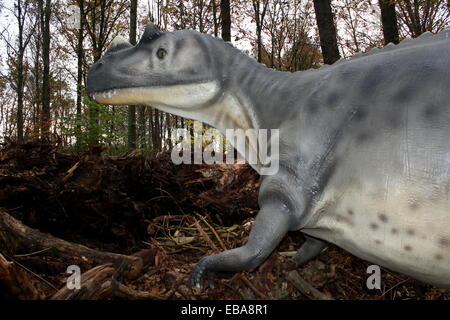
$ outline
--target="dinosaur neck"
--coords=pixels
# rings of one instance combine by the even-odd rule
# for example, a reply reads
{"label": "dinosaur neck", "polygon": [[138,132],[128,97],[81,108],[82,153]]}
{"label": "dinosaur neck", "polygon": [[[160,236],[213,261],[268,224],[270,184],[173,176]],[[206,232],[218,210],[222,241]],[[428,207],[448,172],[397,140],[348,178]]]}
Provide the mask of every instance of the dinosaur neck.
{"label": "dinosaur neck", "polygon": [[225,87],[223,98],[220,102],[220,108],[215,110],[217,117],[213,123],[219,130],[228,129],[266,129],[279,128],[280,122],[277,118],[286,111],[285,105],[293,94],[293,90],[289,90],[292,84],[293,74],[288,72],[281,72],[270,69],[243,54],[239,54],[230,64],[230,70]]}
{"label": "dinosaur neck", "polygon": [[[285,118],[286,112],[291,112],[295,107],[288,108],[289,101],[292,101],[293,91],[287,89],[291,88],[293,74],[285,72],[278,72],[268,68],[245,56],[241,55],[236,57],[233,62],[229,64],[229,70],[227,79],[224,84],[222,97],[217,102],[205,109],[202,117],[208,118],[207,122],[224,134],[230,133],[226,129],[242,129],[246,133],[234,131],[235,135],[245,134],[245,146],[235,144],[235,139],[227,139],[249,163],[256,171],[260,172],[262,163],[267,163],[265,160],[268,154],[272,154],[272,139],[276,137],[270,129],[280,129],[281,123]],[[259,149],[261,141],[257,141],[261,132],[257,131],[246,131],[250,129],[268,129],[265,143],[268,143],[269,150],[265,155],[261,155]],[[258,158],[256,163],[249,159],[250,154]]]}

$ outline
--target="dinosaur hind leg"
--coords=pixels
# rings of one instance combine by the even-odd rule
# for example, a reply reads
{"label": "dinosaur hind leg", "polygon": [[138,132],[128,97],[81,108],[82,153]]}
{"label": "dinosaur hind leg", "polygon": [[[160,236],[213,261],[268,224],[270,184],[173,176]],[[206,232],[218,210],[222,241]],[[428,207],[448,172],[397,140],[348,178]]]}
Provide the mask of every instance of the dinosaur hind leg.
{"label": "dinosaur hind leg", "polygon": [[315,238],[305,235],[306,241],[300,248],[292,259],[297,263],[298,266],[302,266],[318,255],[319,255],[322,250],[327,247],[327,243],[319,239]]}

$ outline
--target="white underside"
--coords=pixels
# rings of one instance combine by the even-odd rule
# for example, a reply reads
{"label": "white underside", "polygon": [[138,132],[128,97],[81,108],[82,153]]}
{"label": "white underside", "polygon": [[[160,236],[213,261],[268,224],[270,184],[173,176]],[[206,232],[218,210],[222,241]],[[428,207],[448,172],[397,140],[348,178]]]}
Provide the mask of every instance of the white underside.
{"label": "white underside", "polygon": [[423,192],[430,187],[403,181],[389,181],[389,191],[385,186],[364,184],[341,190],[329,189],[325,191],[321,200],[314,209],[312,216],[320,217],[302,232],[324,239],[341,247],[361,258],[426,282],[435,284],[442,287],[450,288],[450,201],[447,195],[437,192]]}

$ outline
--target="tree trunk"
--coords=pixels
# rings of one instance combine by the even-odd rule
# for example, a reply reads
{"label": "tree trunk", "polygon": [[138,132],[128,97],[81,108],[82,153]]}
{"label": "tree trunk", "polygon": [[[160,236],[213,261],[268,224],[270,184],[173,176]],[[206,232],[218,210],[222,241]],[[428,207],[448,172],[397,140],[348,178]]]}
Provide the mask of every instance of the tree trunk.
{"label": "tree trunk", "polygon": [[218,27],[217,10],[217,5],[216,0],[211,0],[211,3],[213,18],[214,36],[217,37],[218,37]]}
{"label": "tree trunk", "polygon": [[262,61],[262,29],[265,16],[268,5],[268,0],[263,1],[263,8],[261,13],[261,6],[260,8],[261,0],[253,0],[252,2],[254,10],[256,27],[257,43],[257,61],[261,63]]}
{"label": "tree trunk", "polygon": [[[82,270],[90,269],[81,275],[81,290],[72,290],[65,285],[50,298],[54,300],[84,299],[97,299],[115,297],[130,299],[166,299],[165,296],[154,295],[150,293],[137,291],[126,287],[118,281],[122,279],[127,280],[133,280],[137,278],[150,266],[155,266],[158,259],[158,249],[154,248],[139,251],[131,256],[100,251],[78,244],[68,242],[24,225],[19,221],[0,208],[0,247],[2,251],[0,255],[0,298],[15,299],[41,299],[46,298],[39,289],[39,281],[28,272],[18,268],[19,264],[12,258],[17,252],[35,250],[45,251],[45,255],[57,258],[65,268],[70,265],[76,265]],[[46,283],[54,288],[51,283]],[[93,264],[98,266],[92,268]]]}
{"label": "tree trunk", "polygon": [[[173,143],[172,132],[173,126],[172,124],[174,121],[176,125],[176,120],[175,116],[168,114],[167,113],[166,120],[167,138],[169,150],[171,150],[173,147]],[[175,121],[172,120],[175,118]]]}
{"label": "tree trunk", "polygon": [[137,107],[137,115],[138,131],[138,135],[140,146],[140,148],[145,148],[146,144],[145,138],[146,132],[146,126],[145,124],[146,120],[145,113],[146,107],[142,105],[141,105]]}
{"label": "tree trunk", "polygon": [[[95,104],[90,104],[88,108],[88,115],[89,119],[88,128],[88,143],[89,147],[97,146],[99,142],[99,132],[98,128],[99,122],[98,123],[99,111],[99,107]],[[101,39],[93,39],[92,43],[92,47],[93,63],[97,62],[101,57],[101,49],[99,45]],[[89,11],[91,12],[90,16],[90,20],[91,28],[97,28],[97,23],[98,23],[96,15],[96,10],[95,4]],[[98,28],[101,29],[101,24]]]}
{"label": "tree trunk", "polygon": [[160,112],[156,109],[154,109],[153,115],[154,117],[153,128],[153,146],[155,151],[158,152],[160,151]]}
{"label": "tree trunk", "polygon": [[159,146],[159,151],[163,151],[164,129],[164,115],[167,113],[163,112],[159,112],[160,117],[159,120],[159,136],[158,140]]}
{"label": "tree trunk", "polygon": [[[131,104],[128,108],[128,149],[132,150],[136,149],[136,142],[137,138],[136,127],[136,106],[131,106]],[[130,43],[134,45],[136,44],[137,28],[137,0],[131,0],[130,9]]]}
{"label": "tree trunk", "polygon": [[221,0],[220,6],[221,8],[221,18],[222,36],[222,40],[230,42],[231,40],[231,23],[230,4],[230,0]]}
{"label": "tree trunk", "polygon": [[[76,130],[76,134],[77,142],[78,146],[81,142],[77,140],[80,138],[81,130],[81,126],[80,124],[82,112],[82,84],[84,76],[83,68],[84,54],[83,48],[84,32],[84,20],[80,18],[80,27],[78,31],[77,56],[77,92],[76,113],[77,120]],[[79,0],[78,3],[80,10],[80,17],[84,16],[84,0]]]}
{"label": "tree trunk", "polygon": [[332,64],[341,58],[340,57],[337,42],[337,35],[336,28],[334,22],[333,14],[331,6],[331,0],[314,0],[314,5],[316,16],[317,24],[319,31],[320,40],[323,58],[325,64]]}
{"label": "tree trunk", "polygon": [[[41,109],[42,103],[42,98],[41,75],[42,71],[41,64],[41,54],[42,52],[41,47],[42,31],[38,28],[36,29],[38,30],[35,34],[36,50],[34,64],[34,74],[35,96],[34,106],[33,123],[33,137],[39,137],[40,135]],[[38,4],[37,16],[41,15],[43,11],[42,6],[43,5],[42,1],[39,1]]]}
{"label": "tree trunk", "polygon": [[17,15],[19,31],[18,35],[19,47],[17,61],[17,120],[17,140],[22,142],[24,138],[23,127],[23,121],[24,123],[23,114],[23,106],[24,84],[24,74],[23,76],[24,68],[24,52],[25,50],[23,36],[24,28],[22,16],[22,4],[21,0],[17,0]]}
{"label": "tree trunk", "polygon": [[381,16],[382,26],[385,44],[386,45],[391,42],[395,44],[399,44],[399,33],[396,14],[395,5],[394,1],[388,0],[379,0],[379,4],[381,11]]}
{"label": "tree trunk", "polygon": [[17,105],[18,103],[17,110],[17,141],[24,141],[24,132],[23,125],[24,127],[23,110],[23,99],[24,91],[23,58],[23,52],[19,52],[18,60],[17,73]]}
{"label": "tree trunk", "polygon": [[42,139],[48,139],[50,131],[51,124],[50,105],[50,62],[50,30],[51,4],[51,0],[46,0],[45,5],[44,13],[41,21],[42,25],[43,43],[42,53],[43,59],[43,74],[42,97],[42,122],[41,126],[42,134]]}
{"label": "tree trunk", "polygon": [[31,247],[34,250],[41,250],[51,248],[47,253],[62,260],[67,261],[68,265],[73,264],[84,267],[92,263],[97,264],[101,264],[110,263],[116,267],[121,267],[128,272],[124,273],[128,278],[133,278],[140,273],[143,263],[142,259],[135,257],[95,250],[79,244],[68,242],[24,225],[18,220],[2,209],[0,209],[0,229],[3,231],[0,234],[0,246],[5,249],[3,253],[12,255],[21,250],[30,250]]}

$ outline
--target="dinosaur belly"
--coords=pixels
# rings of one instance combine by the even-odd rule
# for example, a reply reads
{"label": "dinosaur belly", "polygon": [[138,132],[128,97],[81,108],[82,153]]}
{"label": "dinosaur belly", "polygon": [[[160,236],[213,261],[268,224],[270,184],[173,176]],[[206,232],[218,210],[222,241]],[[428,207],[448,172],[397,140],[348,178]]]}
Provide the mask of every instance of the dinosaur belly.
{"label": "dinosaur belly", "polygon": [[413,277],[417,279],[443,287],[450,288],[450,201],[448,191],[429,184],[415,182],[405,179],[395,181],[387,176],[383,184],[357,183],[345,189],[337,189],[331,188],[325,191],[321,199],[313,211],[311,225],[303,231],[308,234],[324,239],[345,249],[358,257]]}

